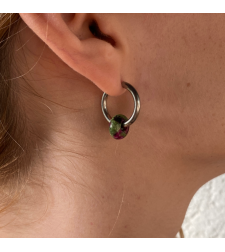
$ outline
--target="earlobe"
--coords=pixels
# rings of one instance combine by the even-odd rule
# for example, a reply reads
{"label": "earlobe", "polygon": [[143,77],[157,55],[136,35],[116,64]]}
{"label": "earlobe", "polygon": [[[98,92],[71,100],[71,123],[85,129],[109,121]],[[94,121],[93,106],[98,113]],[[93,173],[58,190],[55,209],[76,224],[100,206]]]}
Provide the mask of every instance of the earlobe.
{"label": "earlobe", "polygon": [[94,31],[93,23],[93,19],[90,14],[75,14],[74,17],[70,15],[69,19],[63,18],[61,14],[20,14],[24,22],[36,33],[39,38],[43,40],[54,53],[69,66],[75,71],[84,76],[91,81],[103,91],[112,96],[120,95],[126,91],[121,84],[121,72],[122,56],[121,52],[114,46],[116,42],[114,38],[108,34],[103,34],[97,25],[98,30]]}

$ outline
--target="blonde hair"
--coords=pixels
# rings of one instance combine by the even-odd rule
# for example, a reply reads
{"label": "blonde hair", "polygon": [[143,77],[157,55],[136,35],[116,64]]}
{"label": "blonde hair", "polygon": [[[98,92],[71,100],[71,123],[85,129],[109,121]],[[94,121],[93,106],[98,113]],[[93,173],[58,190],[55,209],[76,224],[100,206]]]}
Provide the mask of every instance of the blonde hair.
{"label": "blonde hair", "polygon": [[17,28],[20,22],[20,18],[19,14],[11,14],[7,13],[5,14],[0,14],[0,213],[5,212],[7,208],[13,204],[18,199],[25,181],[29,172],[29,157],[27,135],[25,124],[25,117],[21,110],[18,87],[15,80],[10,79],[11,74],[15,63],[13,60],[13,43],[16,38]]}

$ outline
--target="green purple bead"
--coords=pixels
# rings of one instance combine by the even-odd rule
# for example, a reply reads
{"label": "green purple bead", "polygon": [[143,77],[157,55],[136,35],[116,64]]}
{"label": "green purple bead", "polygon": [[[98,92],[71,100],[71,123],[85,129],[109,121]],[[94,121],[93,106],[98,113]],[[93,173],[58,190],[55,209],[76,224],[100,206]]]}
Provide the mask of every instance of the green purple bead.
{"label": "green purple bead", "polygon": [[121,114],[120,114],[113,117],[110,122],[109,131],[111,136],[115,139],[123,139],[128,134],[129,130],[129,125],[128,127],[124,127],[123,124],[128,120],[127,117]]}

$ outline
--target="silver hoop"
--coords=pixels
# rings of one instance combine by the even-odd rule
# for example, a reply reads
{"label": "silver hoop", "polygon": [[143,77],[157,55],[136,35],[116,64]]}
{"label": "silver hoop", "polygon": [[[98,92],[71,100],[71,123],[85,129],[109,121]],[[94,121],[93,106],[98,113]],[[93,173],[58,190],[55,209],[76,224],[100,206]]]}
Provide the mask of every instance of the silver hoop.
{"label": "silver hoop", "polygon": [[[122,86],[128,90],[132,95],[134,100],[134,110],[132,116],[122,125],[125,127],[127,127],[131,125],[137,118],[139,114],[140,110],[140,98],[136,90],[133,86],[128,83],[124,82],[122,82]],[[104,93],[103,94],[101,102],[102,111],[104,116],[109,123],[110,123],[112,118],[109,114],[107,110],[106,101],[107,103],[108,94]]]}

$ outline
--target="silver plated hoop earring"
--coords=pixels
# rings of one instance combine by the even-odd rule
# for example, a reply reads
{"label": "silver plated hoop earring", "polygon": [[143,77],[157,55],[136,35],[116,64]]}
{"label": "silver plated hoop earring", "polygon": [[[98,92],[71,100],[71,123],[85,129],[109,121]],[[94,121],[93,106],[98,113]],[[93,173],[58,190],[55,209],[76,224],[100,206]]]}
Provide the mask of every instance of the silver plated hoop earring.
{"label": "silver plated hoop earring", "polygon": [[102,111],[104,116],[109,123],[109,131],[111,136],[115,139],[123,139],[128,134],[129,130],[129,126],[134,123],[138,116],[140,111],[140,98],[136,90],[131,84],[124,82],[122,82],[122,86],[128,90],[132,95],[134,100],[134,110],[132,115],[129,119],[125,116],[121,114],[119,114],[113,117],[110,116],[107,110],[107,102],[108,94],[104,93],[103,94],[101,102]]}

